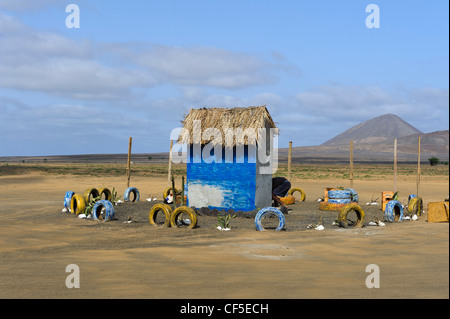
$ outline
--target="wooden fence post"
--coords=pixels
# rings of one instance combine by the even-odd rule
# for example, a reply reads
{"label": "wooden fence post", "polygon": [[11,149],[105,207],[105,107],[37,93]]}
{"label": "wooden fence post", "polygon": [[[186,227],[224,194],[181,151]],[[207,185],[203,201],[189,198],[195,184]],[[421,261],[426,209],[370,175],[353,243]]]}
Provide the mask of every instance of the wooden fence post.
{"label": "wooden fence post", "polygon": [[353,188],[353,157],[353,141],[350,141],[350,188]]}
{"label": "wooden fence post", "polygon": [[129,187],[130,183],[130,171],[131,155],[132,137],[130,137],[129,140],[128,154],[127,167],[127,188]]}

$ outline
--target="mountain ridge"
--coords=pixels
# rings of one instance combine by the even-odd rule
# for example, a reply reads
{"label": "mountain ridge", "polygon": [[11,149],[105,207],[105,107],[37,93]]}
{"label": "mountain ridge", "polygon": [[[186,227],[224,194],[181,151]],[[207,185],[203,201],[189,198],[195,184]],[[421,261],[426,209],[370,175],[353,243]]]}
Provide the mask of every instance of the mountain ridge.
{"label": "mountain ridge", "polygon": [[398,138],[415,134],[425,134],[413,126],[396,115],[389,113],[368,120],[358,124],[348,129],[325,142],[320,145],[324,146],[328,146],[348,144],[352,140],[354,144],[365,143],[381,143]]}

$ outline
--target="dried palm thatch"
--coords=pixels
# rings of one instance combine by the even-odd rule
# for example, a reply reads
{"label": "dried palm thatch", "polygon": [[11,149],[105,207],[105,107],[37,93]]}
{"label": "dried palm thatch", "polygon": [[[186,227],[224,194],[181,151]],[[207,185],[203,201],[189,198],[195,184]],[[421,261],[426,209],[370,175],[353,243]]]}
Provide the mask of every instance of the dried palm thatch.
{"label": "dried palm thatch", "polygon": [[182,122],[183,127],[177,143],[184,144],[204,144],[211,143],[214,145],[220,144],[226,147],[233,147],[237,145],[255,145],[260,137],[267,133],[265,130],[273,129],[274,133],[278,135],[278,130],[265,105],[263,106],[240,107],[230,108],[209,108],[191,109]]}

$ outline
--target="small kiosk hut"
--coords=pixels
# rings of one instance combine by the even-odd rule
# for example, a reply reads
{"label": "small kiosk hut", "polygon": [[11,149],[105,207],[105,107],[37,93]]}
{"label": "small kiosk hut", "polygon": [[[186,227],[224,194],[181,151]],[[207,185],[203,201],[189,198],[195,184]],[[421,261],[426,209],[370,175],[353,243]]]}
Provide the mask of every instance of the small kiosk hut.
{"label": "small kiosk hut", "polygon": [[221,210],[248,211],[270,206],[272,202],[272,173],[277,161],[277,151],[274,147],[278,132],[274,122],[265,106],[221,108],[209,108],[191,109],[182,122],[182,129],[178,140],[179,144],[187,144],[187,205],[199,208],[204,207]]}

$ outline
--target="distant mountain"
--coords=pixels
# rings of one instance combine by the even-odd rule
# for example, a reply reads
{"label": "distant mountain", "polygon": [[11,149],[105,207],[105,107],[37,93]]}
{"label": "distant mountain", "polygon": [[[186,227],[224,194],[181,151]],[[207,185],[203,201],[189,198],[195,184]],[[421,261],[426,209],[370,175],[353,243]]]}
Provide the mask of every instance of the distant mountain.
{"label": "distant mountain", "polygon": [[322,144],[322,146],[327,146],[348,145],[351,140],[354,144],[375,143],[384,143],[395,138],[399,138],[416,134],[423,134],[423,133],[399,117],[393,114],[387,114],[380,116],[361,123],[345,131]]}
{"label": "distant mountain", "polygon": [[[320,145],[316,146],[304,146],[296,147],[293,140],[293,145],[292,158],[293,162],[311,162],[315,163],[324,162],[331,162],[335,161],[348,162],[349,158],[349,149],[350,141],[354,141],[353,153],[355,161],[373,162],[374,161],[389,162],[393,161],[394,139],[397,138],[398,161],[412,162],[417,161],[418,143],[418,137],[421,136],[421,159],[425,161],[432,156],[438,157],[439,159],[448,161],[449,157],[449,130],[424,133],[414,127],[399,117],[393,114],[386,114],[363,122],[343,132]],[[279,158],[282,162],[287,160],[288,148],[279,148]]]}

